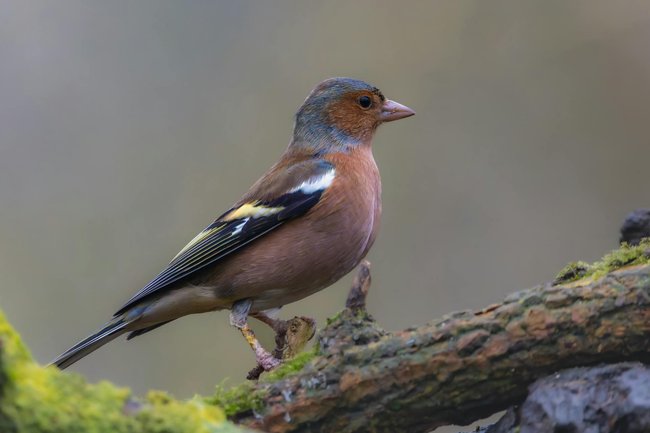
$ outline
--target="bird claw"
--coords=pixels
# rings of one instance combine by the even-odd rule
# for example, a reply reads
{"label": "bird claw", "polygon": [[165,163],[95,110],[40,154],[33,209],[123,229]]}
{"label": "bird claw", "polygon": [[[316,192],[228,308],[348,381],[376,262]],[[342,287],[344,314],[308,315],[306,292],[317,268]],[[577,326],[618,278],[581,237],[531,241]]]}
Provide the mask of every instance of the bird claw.
{"label": "bird claw", "polygon": [[271,354],[264,349],[263,353],[256,353],[256,357],[259,368],[260,367],[265,371],[270,371],[278,367],[282,362],[282,361],[276,358]]}
{"label": "bird claw", "polygon": [[248,380],[258,380],[263,372],[267,372],[278,367],[282,362],[282,361],[274,356],[268,352],[264,350],[264,353],[256,353],[257,365],[253,369],[248,372],[247,377]]}

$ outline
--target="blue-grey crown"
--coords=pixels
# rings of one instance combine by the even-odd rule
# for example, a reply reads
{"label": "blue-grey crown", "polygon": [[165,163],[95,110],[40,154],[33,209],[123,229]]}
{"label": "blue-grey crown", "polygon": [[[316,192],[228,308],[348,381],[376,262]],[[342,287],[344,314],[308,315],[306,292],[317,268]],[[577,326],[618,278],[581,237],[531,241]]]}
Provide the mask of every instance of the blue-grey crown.
{"label": "blue-grey crown", "polygon": [[357,140],[338,128],[330,124],[325,116],[327,112],[326,108],[329,103],[345,93],[364,90],[379,95],[382,100],[386,99],[377,88],[363,81],[350,78],[338,77],[328,79],[322,82],[312,91],[296,114],[294,130],[294,142],[305,142],[317,147],[325,147],[329,145],[352,146],[358,144]]}

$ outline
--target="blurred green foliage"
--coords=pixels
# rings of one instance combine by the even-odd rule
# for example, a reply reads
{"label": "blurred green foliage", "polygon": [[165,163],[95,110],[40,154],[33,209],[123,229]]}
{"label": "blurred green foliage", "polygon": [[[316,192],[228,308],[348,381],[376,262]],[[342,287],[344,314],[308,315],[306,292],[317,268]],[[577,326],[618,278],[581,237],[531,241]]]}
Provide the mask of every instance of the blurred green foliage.
{"label": "blurred green foliage", "polygon": [[[0,431],[7,433],[116,433],[124,432],[159,433],[189,432],[206,433],[223,433],[244,431],[226,422],[223,411],[216,406],[208,404],[197,398],[184,402],[175,401],[167,393],[150,391],[144,400],[134,399],[128,389],[116,387],[105,381],[90,386],[80,375],[62,372],[54,367],[42,367],[34,362],[18,335],[0,312],[0,409]],[[134,406],[133,413],[129,413],[130,406]]]}

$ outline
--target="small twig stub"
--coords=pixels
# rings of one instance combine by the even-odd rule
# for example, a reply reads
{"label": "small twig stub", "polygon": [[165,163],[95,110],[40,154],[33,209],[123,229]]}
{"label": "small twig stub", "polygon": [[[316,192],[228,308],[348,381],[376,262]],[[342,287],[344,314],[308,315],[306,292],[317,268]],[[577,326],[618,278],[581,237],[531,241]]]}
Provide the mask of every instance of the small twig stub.
{"label": "small twig stub", "polygon": [[369,261],[363,260],[359,265],[359,269],[349,293],[346,303],[347,309],[358,310],[365,309],[366,305],[366,299],[371,283],[371,278],[370,269],[371,265]]}

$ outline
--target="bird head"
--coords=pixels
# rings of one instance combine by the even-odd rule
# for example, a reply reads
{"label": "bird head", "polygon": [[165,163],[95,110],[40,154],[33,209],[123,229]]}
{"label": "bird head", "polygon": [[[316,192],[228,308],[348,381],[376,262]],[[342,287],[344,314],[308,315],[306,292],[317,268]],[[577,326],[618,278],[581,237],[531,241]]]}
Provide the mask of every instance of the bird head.
{"label": "bird head", "polygon": [[320,83],[308,96],[296,115],[293,140],[290,146],[306,147],[320,152],[337,151],[346,151],[358,145],[369,144],[378,126],[383,123],[415,115],[413,110],[399,103],[386,99],[379,89],[359,80],[348,78],[330,78]]}

